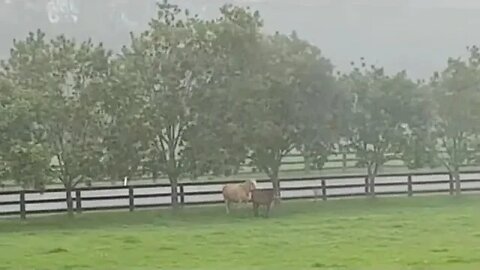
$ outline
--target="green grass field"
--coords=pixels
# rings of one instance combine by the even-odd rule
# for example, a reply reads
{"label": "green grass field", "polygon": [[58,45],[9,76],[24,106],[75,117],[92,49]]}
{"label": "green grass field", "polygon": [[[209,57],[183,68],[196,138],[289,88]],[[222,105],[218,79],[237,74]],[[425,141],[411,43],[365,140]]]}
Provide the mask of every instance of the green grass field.
{"label": "green grass field", "polygon": [[49,269],[147,270],[160,269],[227,269],[231,270],[248,269],[366,269],[389,270],[412,269],[480,269],[480,198],[472,196],[459,198],[445,197],[434,197],[342,200],[323,202],[283,202],[280,208],[274,209],[269,219],[251,217],[251,208],[237,208],[231,216],[225,216],[222,206],[185,208],[178,213],[163,210],[128,213],[124,212],[82,214],[71,220],[61,216],[31,218],[25,222],[14,220],[0,221],[0,269]]}

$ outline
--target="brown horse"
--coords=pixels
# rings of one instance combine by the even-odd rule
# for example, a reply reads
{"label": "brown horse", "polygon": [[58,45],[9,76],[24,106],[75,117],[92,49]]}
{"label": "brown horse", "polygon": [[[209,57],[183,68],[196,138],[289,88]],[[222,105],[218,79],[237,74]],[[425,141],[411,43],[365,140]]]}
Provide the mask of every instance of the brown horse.
{"label": "brown horse", "polygon": [[245,183],[233,184],[228,184],[224,186],[222,191],[225,204],[226,208],[226,213],[229,214],[230,210],[231,203],[247,203],[250,201],[251,193],[256,187],[256,181],[252,179],[244,182]]}
{"label": "brown horse", "polygon": [[265,218],[269,216],[270,210],[275,198],[275,193],[273,189],[256,189],[252,191],[252,192],[251,198],[253,205],[254,216],[258,216],[258,210],[261,205],[265,206],[266,210],[265,214]]}

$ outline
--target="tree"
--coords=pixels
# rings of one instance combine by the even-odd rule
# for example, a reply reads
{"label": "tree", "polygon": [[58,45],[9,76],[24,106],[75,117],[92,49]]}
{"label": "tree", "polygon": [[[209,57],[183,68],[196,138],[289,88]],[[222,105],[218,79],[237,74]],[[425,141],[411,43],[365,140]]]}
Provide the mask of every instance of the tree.
{"label": "tree", "polygon": [[43,189],[46,183],[50,180],[51,172],[50,168],[51,154],[45,143],[45,138],[38,131],[35,121],[34,115],[31,114],[31,104],[28,97],[23,97],[27,93],[6,80],[3,73],[0,77],[0,179],[5,180],[5,179],[14,180],[19,184],[25,188]]}
{"label": "tree", "polygon": [[461,190],[460,179],[460,166],[468,164],[477,160],[477,152],[479,144],[478,138],[480,122],[480,52],[478,47],[475,46],[468,49],[469,56],[466,60],[449,58],[448,65],[444,71],[439,74],[437,72],[432,78],[431,83],[433,98],[435,102],[435,113],[436,117],[432,133],[433,145],[430,149],[435,153],[437,158],[446,168],[451,174],[455,180],[455,185],[456,193],[460,194]]}
{"label": "tree", "polygon": [[309,59],[304,59],[297,71],[298,77],[297,81],[299,92],[297,99],[296,117],[297,129],[299,140],[296,144],[296,149],[300,151],[304,157],[306,170],[312,169],[321,170],[327,161],[329,156],[337,150],[340,137],[344,132],[342,129],[344,125],[342,118],[348,102],[346,92],[338,86],[333,74],[333,66],[328,59],[322,57],[319,50],[305,42],[296,41],[299,47],[299,51],[304,50],[306,51],[313,50],[315,56]]}
{"label": "tree", "polygon": [[366,167],[369,185],[369,191],[372,197],[375,193],[375,179],[381,166],[390,160],[406,158],[404,154],[405,145],[428,120],[429,111],[424,94],[419,91],[416,83],[408,79],[404,71],[391,76],[385,75],[383,68],[372,66],[368,67],[362,60],[362,67],[357,67],[349,74],[342,77],[341,81],[350,92],[353,99],[348,124],[349,133],[347,140],[350,147],[355,151],[359,161],[358,165]]}
{"label": "tree", "polygon": [[11,135],[9,131],[14,114],[13,109],[16,108],[12,105],[13,101],[11,97],[13,88],[3,77],[0,77],[0,181],[4,181],[7,177],[8,179],[7,173],[9,168],[8,163],[8,154],[7,154],[10,150]]}
{"label": "tree", "polygon": [[20,88],[28,92],[37,130],[46,141],[47,147],[54,156],[54,160],[58,165],[56,176],[66,188],[67,207],[69,215],[73,215],[73,206],[72,191],[80,182],[97,178],[101,173],[99,164],[102,153],[99,110],[101,102],[98,98],[98,91],[102,91],[105,79],[108,75],[110,68],[109,64],[111,53],[100,44],[95,46],[90,40],[79,44],[61,35],[51,40],[47,41],[44,33],[39,30],[35,33],[30,33],[24,41],[15,41],[9,59],[3,66],[6,78]]}
{"label": "tree", "polygon": [[[124,80],[133,82],[133,89],[143,102],[139,117],[144,127],[144,143],[147,147],[146,155],[149,167],[153,170],[158,170],[168,177],[172,187],[172,204],[175,208],[178,202],[177,189],[179,178],[188,174],[196,176],[212,169],[210,157],[200,154],[199,148],[206,149],[216,146],[205,128],[214,122],[210,117],[218,117],[219,113],[206,108],[212,106],[211,100],[234,73],[228,67],[230,52],[237,51],[237,56],[232,59],[239,59],[241,50],[236,47],[252,40],[229,39],[236,31],[239,38],[244,36],[243,32],[249,33],[250,20],[254,20],[251,14],[243,9],[227,6],[221,9],[222,17],[210,22],[201,20],[195,16],[190,16],[187,10],[183,11],[175,5],[166,2],[158,5],[158,16],[150,22],[150,30],[137,36],[133,35],[131,45],[123,48],[122,57],[124,68]],[[240,15],[231,20],[233,14]]]}
{"label": "tree", "polygon": [[113,182],[126,178],[132,178],[138,173],[143,161],[146,157],[146,151],[149,147],[145,145],[146,139],[144,132],[147,128],[141,118],[141,110],[143,107],[143,101],[135,90],[134,82],[128,80],[129,76],[125,76],[126,62],[118,59],[111,63],[111,73],[107,80],[108,85],[101,94],[100,100],[102,100],[101,108],[103,116],[102,141],[103,143],[104,155],[101,159],[105,175]]}
{"label": "tree", "polygon": [[189,156],[187,166],[192,166],[188,171],[193,173],[192,178],[203,172],[211,172],[216,175],[229,175],[237,173],[241,164],[244,164],[248,151],[243,130],[246,125],[240,121],[236,121],[236,117],[243,114],[242,108],[236,105],[241,101],[243,90],[250,88],[253,79],[257,74],[257,70],[252,68],[262,55],[261,48],[264,36],[260,31],[263,25],[260,15],[257,11],[251,12],[249,8],[242,8],[231,5],[225,5],[220,8],[221,17],[215,20],[215,24],[209,24],[209,29],[214,37],[208,45],[210,52],[208,67],[210,73],[208,87],[204,88],[201,95],[197,95],[194,101],[194,106],[198,112],[197,123],[186,135],[188,143],[185,148],[184,154]]}
{"label": "tree", "polygon": [[328,123],[332,119],[331,102],[334,96],[334,85],[335,81],[332,75],[332,65],[321,54],[317,48],[300,39],[294,33],[289,36],[277,34],[263,38],[263,45],[259,49],[261,53],[251,67],[249,87],[240,87],[235,90],[232,107],[236,114],[235,119],[240,133],[244,134],[245,143],[252,154],[250,158],[253,164],[269,176],[276,194],[277,204],[280,199],[279,172],[282,159],[297,147],[315,157],[326,154],[330,141],[330,127]]}
{"label": "tree", "polygon": [[417,118],[417,122],[409,126],[401,140],[400,145],[400,158],[404,163],[407,168],[412,169],[426,168],[427,167],[431,168],[438,167],[438,162],[435,156],[436,155],[435,151],[430,150],[435,148],[435,140],[432,136],[432,129],[434,122],[434,118],[435,114],[434,109],[434,102],[432,99],[431,87],[427,85],[422,81],[418,81],[417,83],[419,87],[417,97],[422,99],[421,100],[417,99],[420,104],[415,107],[422,110],[416,113],[422,118]]}

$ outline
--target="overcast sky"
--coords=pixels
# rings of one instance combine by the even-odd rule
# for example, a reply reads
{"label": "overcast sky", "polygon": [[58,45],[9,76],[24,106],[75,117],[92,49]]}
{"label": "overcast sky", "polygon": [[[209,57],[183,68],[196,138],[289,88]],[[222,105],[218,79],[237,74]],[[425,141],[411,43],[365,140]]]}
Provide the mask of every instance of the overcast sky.
{"label": "overcast sky", "polygon": [[[428,77],[433,71],[443,68],[449,56],[459,56],[464,54],[466,45],[480,44],[480,0],[182,0],[172,1],[208,17],[215,16],[220,5],[226,2],[248,4],[260,11],[264,18],[267,32],[279,31],[286,33],[295,30],[303,37],[319,47],[326,56],[330,58],[339,69],[347,70],[351,61],[364,57],[375,64],[384,66],[391,72],[406,69],[413,78]],[[69,0],[10,0],[12,2],[28,2],[36,4],[35,14],[10,11],[6,5],[0,6],[0,55],[6,56],[13,37],[20,38],[26,36],[26,31],[41,27],[48,27],[47,31],[56,33],[66,31],[80,38],[91,36],[104,41],[113,47],[117,47],[128,40],[128,31],[134,29],[142,29],[153,10],[147,6],[153,0],[70,0],[77,5],[78,21],[75,25],[61,22],[48,23],[46,10],[49,3]],[[124,15],[112,6],[128,3],[123,9]],[[116,17],[115,22],[107,18]],[[131,17],[132,21],[121,19]]]}
{"label": "overcast sky", "polygon": [[345,70],[349,68],[350,61],[363,57],[376,64],[385,66],[391,72],[406,69],[411,76],[416,78],[429,77],[432,72],[444,67],[448,57],[464,56],[466,45],[480,44],[480,1],[476,0],[305,0],[301,1],[275,0],[256,0],[255,4],[250,3],[259,9],[264,16],[266,21],[267,31],[280,30],[284,32],[295,29],[305,38],[320,47],[326,56],[330,57],[339,69]]}

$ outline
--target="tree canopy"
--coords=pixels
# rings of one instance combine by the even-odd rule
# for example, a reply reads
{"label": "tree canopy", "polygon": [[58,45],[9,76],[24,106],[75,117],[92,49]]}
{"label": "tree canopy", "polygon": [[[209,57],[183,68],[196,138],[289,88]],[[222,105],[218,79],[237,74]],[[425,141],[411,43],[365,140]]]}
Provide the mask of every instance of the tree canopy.
{"label": "tree canopy", "polygon": [[350,74],[344,75],[341,80],[344,86],[349,90],[352,104],[347,123],[348,128],[347,139],[348,145],[353,148],[359,160],[359,166],[366,167],[370,186],[370,192],[374,195],[374,180],[381,166],[393,159],[400,159],[406,150],[405,143],[428,123],[428,115],[427,97],[419,90],[419,86],[407,77],[405,72],[400,72],[392,76],[386,75],[383,68],[367,65],[363,60],[360,67],[356,67]]}
{"label": "tree canopy", "polygon": [[[13,151],[20,159],[27,154],[37,162],[49,154],[52,161],[59,169],[54,171],[56,177],[69,191],[82,181],[95,179],[102,176],[99,165],[102,154],[100,125],[98,92],[104,88],[104,79],[109,76],[111,53],[100,44],[95,45],[90,41],[86,41],[79,44],[74,40],[59,36],[47,41],[45,34],[39,30],[35,33],[31,32],[25,40],[15,41],[9,60],[3,63],[4,79],[16,86],[13,90],[16,96],[21,92],[22,99],[15,99],[14,107],[26,104],[30,122],[24,123],[30,127],[22,132],[30,132],[25,137],[34,137],[33,143],[41,142],[25,153],[23,149]],[[67,202],[70,213],[73,206],[70,192],[67,192]],[[14,128],[9,135],[14,137],[16,132],[21,132],[21,128]],[[15,120],[14,125],[22,123]],[[41,153],[42,148],[48,152]]]}
{"label": "tree canopy", "polygon": [[468,59],[456,58],[458,59],[449,58],[447,68],[440,73],[437,73],[432,77],[430,85],[435,106],[435,116],[432,127],[430,149],[434,155],[448,170],[452,174],[456,181],[456,187],[457,193],[460,193],[460,167],[465,164],[470,164],[478,162],[478,149],[479,143],[478,139],[480,123],[480,52],[478,46],[474,46],[468,49]]}

